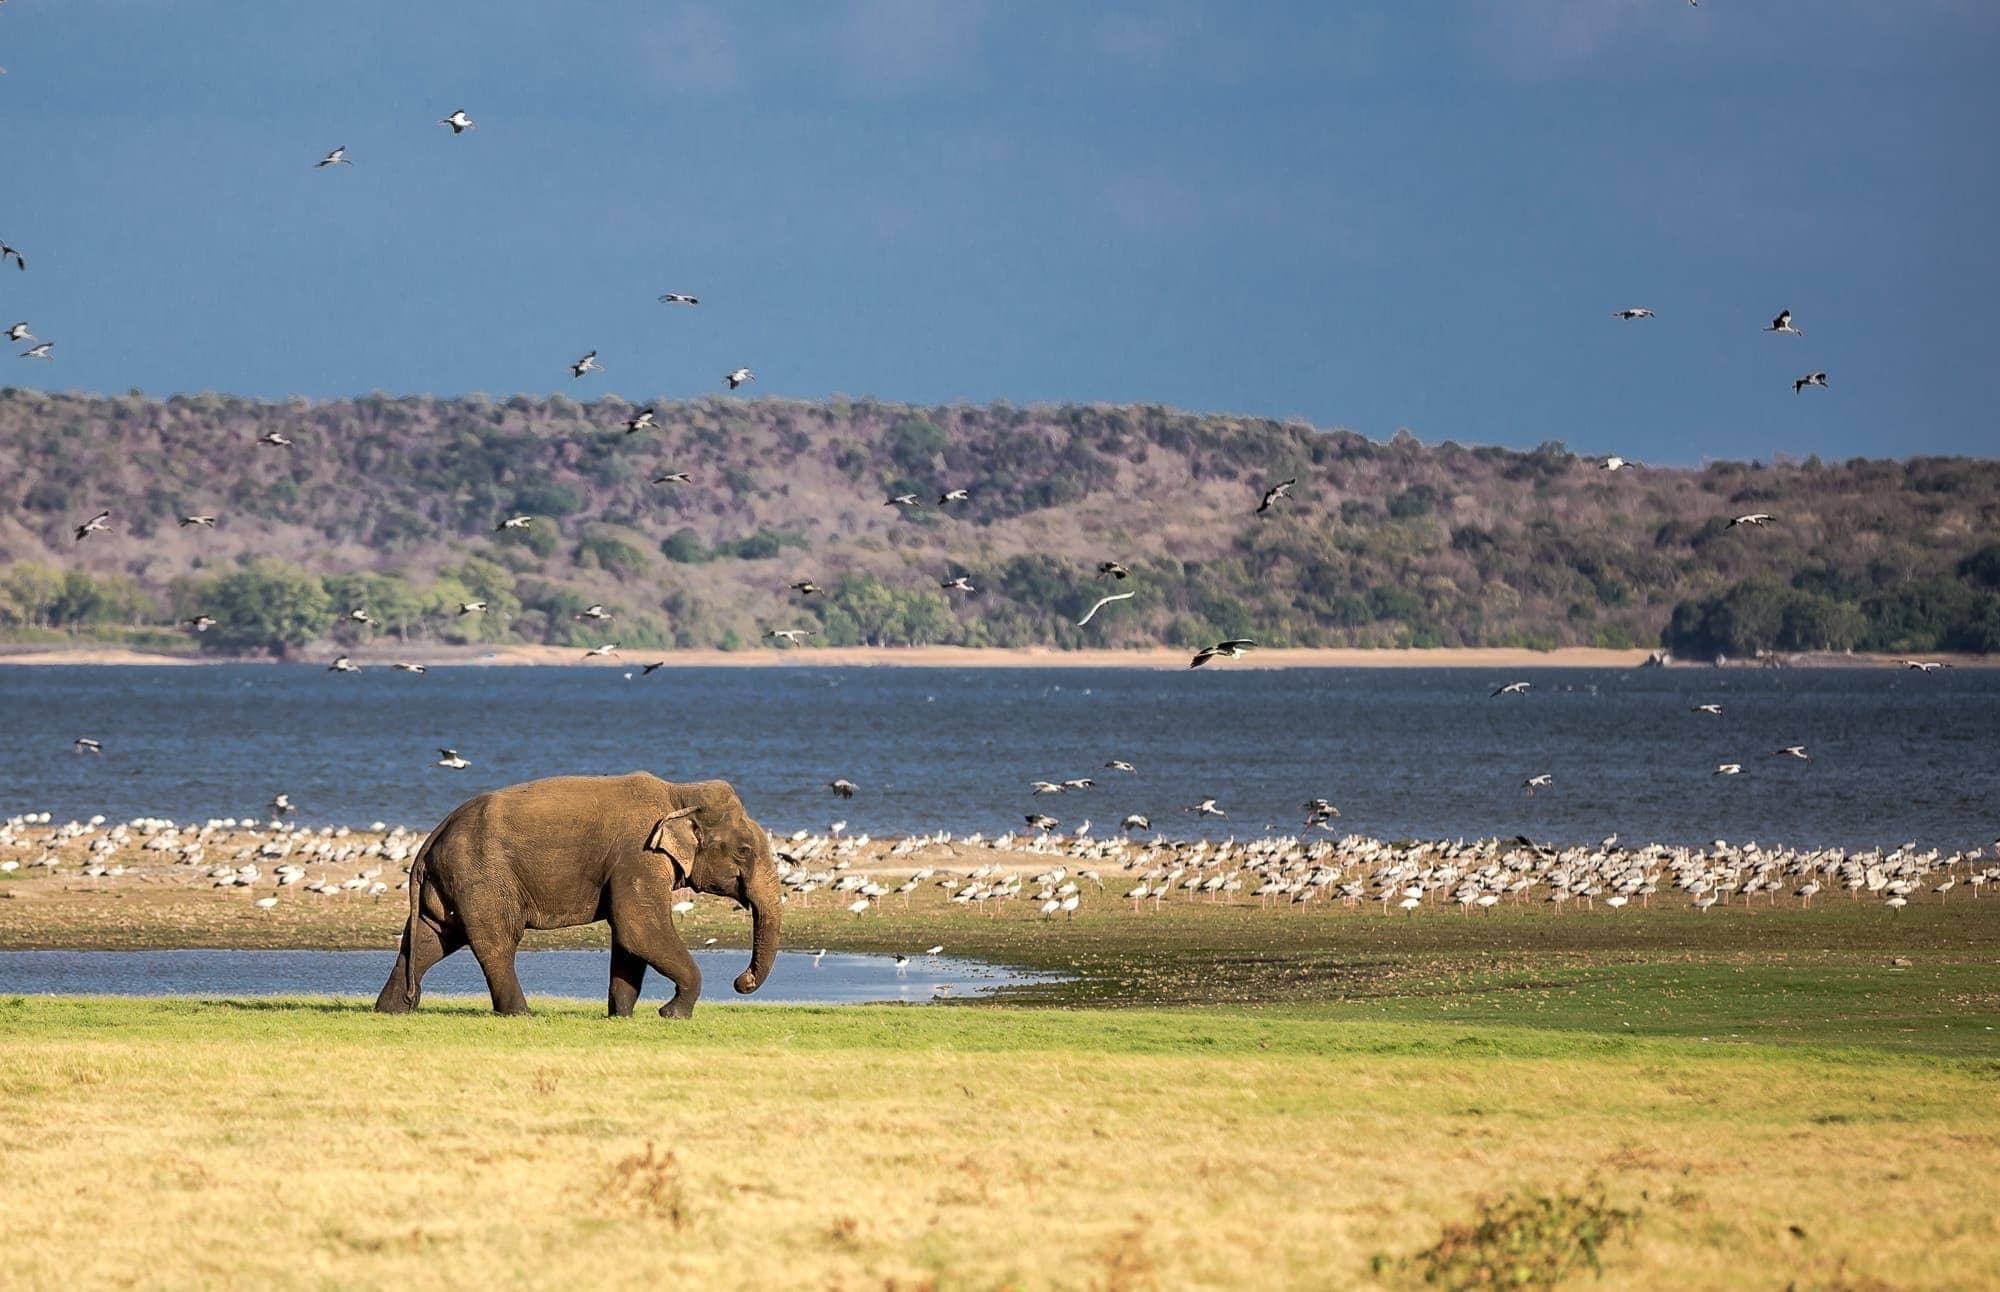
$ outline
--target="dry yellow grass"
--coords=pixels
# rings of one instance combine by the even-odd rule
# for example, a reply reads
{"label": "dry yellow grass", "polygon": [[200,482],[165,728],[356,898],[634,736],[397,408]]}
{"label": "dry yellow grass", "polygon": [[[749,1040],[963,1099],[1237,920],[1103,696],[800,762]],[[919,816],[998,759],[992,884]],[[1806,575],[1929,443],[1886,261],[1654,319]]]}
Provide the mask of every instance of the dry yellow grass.
{"label": "dry yellow grass", "polygon": [[702,1285],[851,1288],[1318,1287],[1368,1284],[1370,1256],[1413,1252],[1484,1198],[1515,1186],[1568,1187],[1597,1175],[1617,1203],[1643,1209],[1636,1236],[1609,1251],[1602,1287],[1868,1286],[1963,1287],[2000,1283],[2000,1248],[1987,1188],[2000,1159],[1993,1070],[1972,1063],[1407,1023],[1345,1023],[1324,1012],[711,1009],[687,1024],[607,1021],[579,1008],[502,1021],[458,1005],[388,1020],[353,1005],[0,1000],[0,1191],[14,1210],[5,1262],[10,1285],[407,1286],[442,1278],[454,1286]]}

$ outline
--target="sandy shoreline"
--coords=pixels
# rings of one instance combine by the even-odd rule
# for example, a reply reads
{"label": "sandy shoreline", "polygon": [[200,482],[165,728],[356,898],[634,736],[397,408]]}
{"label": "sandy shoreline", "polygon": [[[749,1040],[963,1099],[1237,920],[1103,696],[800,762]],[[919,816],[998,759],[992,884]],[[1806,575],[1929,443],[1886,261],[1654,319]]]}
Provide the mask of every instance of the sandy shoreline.
{"label": "sandy shoreline", "polygon": [[[377,643],[349,652],[364,667],[406,660],[431,666],[574,665],[624,670],[663,659],[667,667],[801,667],[1077,668],[1187,669],[1192,653],[1178,648],[1068,651],[1030,648],[898,647],[837,647],[727,651],[704,649],[658,651],[636,648],[611,658],[586,660],[580,649],[554,646],[456,647],[421,644],[400,648],[394,643]],[[1210,666],[1230,669],[1357,668],[1635,668],[1645,663],[1651,651],[1569,647],[1546,651],[1518,648],[1380,649],[1352,648],[1296,648],[1256,650],[1244,658]],[[0,649],[0,665],[192,665],[247,661],[154,653],[107,647]],[[1884,667],[1898,663],[1892,656],[1830,654],[1786,657],[1793,666]],[[1992,666],[2000,659],[1974,656],[1929,656],[1963,667]],[[335,647],[299,655],[299,662],[322,662],[338,652]],[[1679,660],[1675,666],[1707,666]]]}
{"label": "sandy shoreline", "polygon": [[[605,659],[586,659],[581,649],[526,644],[495,648],[377,643],[348,652],[359,665],[385,667],[396,661],[420,662],[428,667],[569,665],[628,670],[662,659],[668,668],[719,667],[745,668],[798,667],[1077,668],[1187,669],[1192,653],[1179,648],[1064,650],[1038,648],[892,647],[835,647],[725,651],[712,649],[652,650],[636,648]],[[1361,648],[1279,648],[1259,650],[1210,668],[1245,669],[1487,668],[1492,669],[1582,668],[1621,669],[1643,666],[1652,651],[1569,647],[1545,651],[1507,647],[1499,648],[1379,649]],[[153,653],[110,647],[37,649],[0,647],[0,666],[73,665],[114,666],[271,662]],[[1895,656],[1828,653],[1785,657],[1784,664],[1797,667],[1895,667]],[[1928,655],[1956,667],[2000,666],[2000,656]],[[338,647],[302,653],[294,662],[313,663],[333,658]],[[1708,667],[1708,663],[1682,660],[1671,667]],[[1744,660],[1730,666],[1761,667],[1760,661]]]}

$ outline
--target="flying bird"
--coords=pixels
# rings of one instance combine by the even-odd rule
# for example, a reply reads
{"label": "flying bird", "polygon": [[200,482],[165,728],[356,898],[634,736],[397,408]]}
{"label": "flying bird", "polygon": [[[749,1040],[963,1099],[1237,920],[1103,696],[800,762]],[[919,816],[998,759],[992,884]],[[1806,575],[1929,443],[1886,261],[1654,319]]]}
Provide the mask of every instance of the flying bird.
{"label": "flying bird", "polygon": [[77,737],[72,744],[76,753],[89,753],[102,756],[103,751],[101,743],[98,739],[86,737]]}
{"label": "flying bird", "polygon": [[1274,485],[1263,494],[1262,499],[1256,510],[1258,514],[1268,511],[1278,501],[1289,497],[1289,492],[1296,483],[1296,478],[1291,478]]}
{"label": "flying bird", "polygon": [[1190,668],[1199,668],[1218,658],[1241,658],[1251,649],[1257,647],[1258,643],[1250,639],[1230,639],[1195,653],[1191,661]]}
{"label": "flying bird", "polygon": [[643,665],[641,671],[642,675],[649,675],[655,671],[665,666],[667,661],[663,659]]}
{"label": "flying bird", "polygon": [[852,799],[858,787],[852,782],[844,778],[838,778],[827,783],[827,787],[837,796],[846,799]]}
{"label": "flying bird", "polygon": [[591,648],[585,652],[584,658],[601,657],[609,657],[619,649],[618,644],[614,642]]}
{"label": "flying bird", "polygon": [[194,526],[209,528],[214,528],[216,521],[216,517],[212,515],[182,515],[178,521],[178,525],[183,528]]}
{"label": "flying bird", "polygon": [[461,756],[454,748],[440,748],[440,757],[435,765],[439,767],[455,770],[463,770],[470,766],[469,762]]}
{"label": "flying bird", "polygon": [[216,620],[204,613],[183,621],[185,625],[191,628],[198,633],[203,633],[216,624]]}
{"label": "flying bird", "polygon": [[1098,600],[1077,623],[1078,627],[1086,626],[1095,616],[1104,607],[1113,603],[1132,598],[1136,595],[1135,591],[1109,595]]}
{"label": "flying bird", "polygon": [[457,612],[460,616],[486,612],[489,604],[483,600],[470,601],[458,603]]}
{"label": "flying bird", "polygon": [[6,335],[6,340],[15,343],[34,340],[29,324],[25,322],[19,322],[9,328]]}
{"label": "flying bird", "polygon": [[1803,332],[1792,324],[1792,311],[1786,309],[1781,311],[1767,327],[1763,329],[1764,331],[1803,337]]}
{"label": "flying bird", "polygon": [[1052,830],[1060,825],[1059,819],[1037,813],[1031,813],[1024,816],[1025,823],[1044,832]]}
{"label": "flying bird", "polygon": [[624,430],[627,435],[656,428],[657,411],[650,407],[642,410],[624,423]]}
{"label": "flying bird", "polygon": [[1810,761],[1810,756],[1804,745],[1793,744],[1783,747],[1773,752],[1771,756],[1776,757],[1782,756],[1789,757],[1803,761]]}
{"label": "flying bird", "polygon": [[329,665],[327,671],[342,673],[355,673],[360,671],[360,666],[356,664],[346,655],[340,655]]}
{"label": "flying bird", "polygon": [[1802,392],[1805,387],[1812,386],[1829,389],[1827,372],[1819,371],[1794,379],[1793,386],[1795,394]]}
{"label": "flying bird", "polygon": [[421,675],[427,673],[427,666],[423,664],[403,661],[398,661],[391,664],[392,670]]}
{"label": "flying bird", "polygon": [[260,437],[257,442],[263,445],[282,447],[292,447],[295,442],[274,430]]}
{"label": "flying bird", "polygon": [[1899,666],[1922,673],[1929,673],[1944,668],[1948,668],[1952,666],[1943,662],[1911,660],[1899,660]]}
{"label": "flying bird", "polygon": [[22,352],[18,357],[39,359],[52,361],[51,350],[54,342],[42,342],[32,346],[29,350]]}
{"label": "flying bird", "polygon": [[322,168],[335,165],[352,165],[351,161],[346,156],[346,148],[344,144],[327,153],[322,159],[315,163],[314,168]]}
{"label": "flying bird", "polygon": [[790,585],[791,590],[807,596],[818,594],[824,594],[824,589],[810,580],[801,580]]}
{"label": "flying bird", "polygon": [[1553,775],[1548,773],[1541,773],[1530,776],[1522,784],[1527,794],[1532,796],[1537,788],[1547,787],[1553,784]]}
{"label": "flying bird", "polygon": [[906,493],[893,496],[883,505],[890,506],[917,507],[921,505],[919,498],[913,494]]}
{"label": "flying bird", "polygon": [[1127,567],[1116,561],[1104,561],[1098,567],[1098,572],[1103,575],[1122,580],[1129,577],[1130,572]]}
{"label": "flying bird", "polygon": [[82,524],[74,528],[75,541],[81,541],[90,534],[107,531],[108,527],[108,520],[111,514],[108,509],[100,512]]}
{"label": "flying bird", "polygon": [[964,488],[954,488],[942,493],[938,500],[938,505],[942,506],[951,502],[961,502],[969,500],[969,491]]}
{"label": "flying bird", "polygon": [[1627,321],[1650,318],[1654,318],[1654,312],[1651,308],[1635,307],[1629,307],[1614,313],[1614,317]]}
{"label": "flying bird", "polygon": [[1211,797],[1204,799],[1193,805],[1182,808],[1183,812],[1204,816],[1227,817],[1226,811],[1218,806],[1216,800]]}
{"label": "flying bird", "polygon": [[592,350],[570,365],[573,378],[581,378],[591,372],[604,372],[604,367],[597,359],[597,352]]}
{"label": "flying bird", "polygon": [[354,622],[365,625],[371,624],[375,622],[365,608],[355,608],[348,613],[347,618]]}
{"label": "flying bird", "polygon": [[15,248],[4,243],[4,240],[0,240],[0,264],[4,264],[9,257],[15,261],[18,269],[25,271],[25,260],[21,252]]}
{"label": "flying bird", "polygon": [[1517,681],[1502,685],[1491,692],[1490,698],[1508,694],[1526,694],[1533,684],[1527,681]]}
{"label": "flying bird", "polygon": [[1717,766],[1713,774],[1719,776],[1732,776],[1740,774],[1743,769],[1740,763],[1722,763]]}
{"label": "flying bird", "polygon": [[1718,703],[1699,703],[1692,706],[1690,711],[1719,717],[1723,712],[1723,706]]}
{"label": "flying bird", "polygon": [[724,380],[730,390],[737,390],[741,385],[756,380],[754,373],[746,367],[739,367],[726,374]]}
{"label": "flying bird", "polygon": [[446,117],[441,119],[438,124],[449,127],[455,136],[476,127],[463,108],[454,111]]}
{"label": "flying bird", "polygon": [[1768,513],[1750,513],[1733,518],[1726,527],[1733,528],[1741,526],[1760,527],[1767,525],[1774,519],[1773,515]]}
{"label": "flying bird", "polygon": [[495,531],[527,529],[535,518],[530,515],[518,515],[506,519],[496,526]]}
{"label": "flying bird", "polygon": [[692,484],[691,475],[685,471],[676,471],[664,474],[654,479],[652,483],[657,484],[665,483],[684,484]]}
{"label": "flying bird", "polygon": [[593,603],[572,616],[575,620],[607,621],[615,617],[612,613],[607,611],[601,604]]}
{"label": "flying bird", "polygon": [[1607,472],[1614,472],[1629,467],[1637,467],[1643,464],[1614,455],[1606,457],[1600,461],[1599,465],[1601,469]]}
{"label": "flying bird", "polygon": [[658,299],[661,303],[675,304],[692,306],[700,304],[698,298],[692,295],[670,292],[661,295]]}
{"label": "flying bird", "polygon": [[796,646],[802,638],[813,636],[816,630],[806,629],[779,629],[770,631],[765,635],[770,639],[782,639],[790,645]]}
{"label": "flying bird", "polygon": [[953,590],[971,593],[976,591],[970,581],[969,576],[958,576],[940,581],[940,587],[945,590]]}
{"label": "flying bird", "polygon": [[1151,829],[1149,817],[1134,812],[1125,817],[1121,824],[1120,828],[1125,831],[1138,830],[1147,830]]}
{"label": "flying bird", "polygon": [[1106,769],[1127,772],[1136,772],[1134,765],[1126,761],[1114,759],[1107,761],[1104,765]]}

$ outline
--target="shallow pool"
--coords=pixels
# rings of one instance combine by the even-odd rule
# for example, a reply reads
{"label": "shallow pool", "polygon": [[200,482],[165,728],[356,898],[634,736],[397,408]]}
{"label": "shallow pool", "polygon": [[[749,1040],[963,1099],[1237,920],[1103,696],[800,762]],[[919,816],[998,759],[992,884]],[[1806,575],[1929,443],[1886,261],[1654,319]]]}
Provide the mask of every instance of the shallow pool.
{"label": "shallow pool", "polygon": [[[0,951],[0,995],[113,995],[211,997],[258,996],[376,996],[393,963],[393,951],[249,950],[169,950],[161,951]],[[703,976],[702,1003],[826,1004],[933,1000],[983,995],[1010,986],[1049,980],[1047,976],[960,957],[912,955],[900,970],[890,955],[828,953],[818,960],[809,952],[779,952],[768,982],[753,996],[737,996],[730,984],[749,959],[744,950],[694,952]],[[519,952],[516,969],[531,1004],[538,998],[605,999],[610,959],[606,951],[547,950]],[[424,978],[425,996],[488,996],[478,964],[468,952],[438,963]],[[671,983],[649,972],[640,1003],[662,1003],[672,994]]]}

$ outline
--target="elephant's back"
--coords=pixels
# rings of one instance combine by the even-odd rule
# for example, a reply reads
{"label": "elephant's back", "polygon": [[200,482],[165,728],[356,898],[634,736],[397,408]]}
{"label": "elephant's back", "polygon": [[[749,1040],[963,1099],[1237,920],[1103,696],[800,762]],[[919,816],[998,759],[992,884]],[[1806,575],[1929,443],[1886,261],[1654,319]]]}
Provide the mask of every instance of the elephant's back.
{"label": "elephant's back", "polygon": [[621,808],[640,808],[659,803],[666,789],[666,783],[648,773],[636,772],[615,776],[566,775],[527,781],[481,793],[458,806],[439,827],[439,832],[455,824],[485,832],[499,831],[505,834],[555,829],[571,832],[616,815]]}

